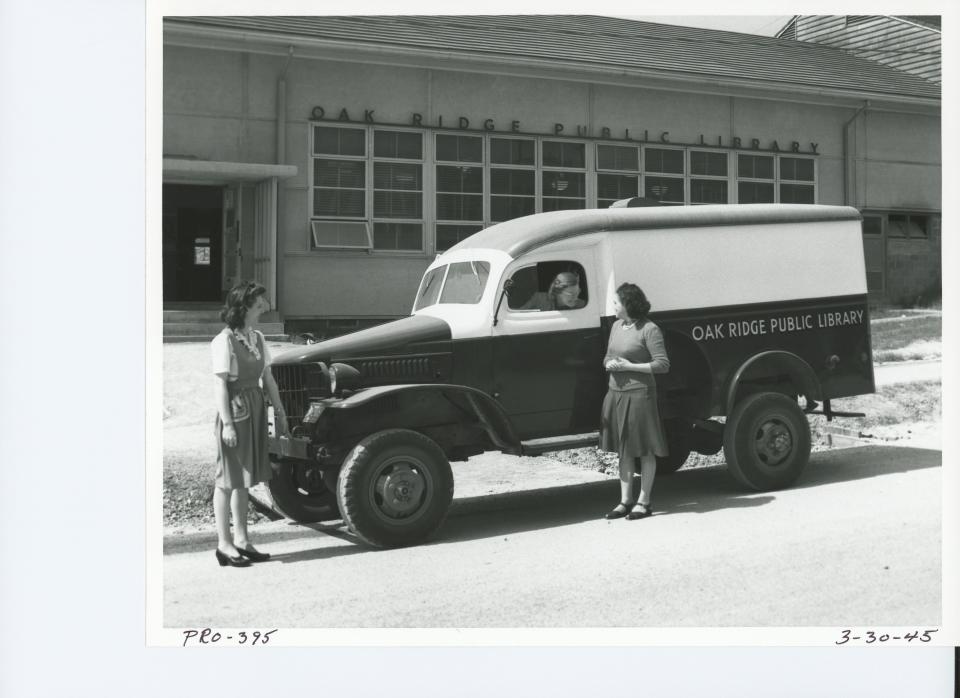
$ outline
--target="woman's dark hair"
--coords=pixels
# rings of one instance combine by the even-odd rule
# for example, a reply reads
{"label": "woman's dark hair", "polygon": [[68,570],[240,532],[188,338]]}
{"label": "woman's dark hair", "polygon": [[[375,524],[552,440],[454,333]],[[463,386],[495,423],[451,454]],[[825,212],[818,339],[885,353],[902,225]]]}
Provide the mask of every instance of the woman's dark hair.
{"label": "woman's dark hair", "polygon": [[225,322],[230,329],[236,329],[242,327],[248,310],[259,296],[266,293],[265,287],[253,281],[241,281],[231,288],[226,297],[226,301],[220,313],[221,320]]}
{"label": "woman's dark hair", "polygon": [[623,283],[616,290],[616,292],[621,304],[630,318],[635,321],[641,321],[646,320],[648,314],[651,306],[643,291],[636,285],[631,283]]}

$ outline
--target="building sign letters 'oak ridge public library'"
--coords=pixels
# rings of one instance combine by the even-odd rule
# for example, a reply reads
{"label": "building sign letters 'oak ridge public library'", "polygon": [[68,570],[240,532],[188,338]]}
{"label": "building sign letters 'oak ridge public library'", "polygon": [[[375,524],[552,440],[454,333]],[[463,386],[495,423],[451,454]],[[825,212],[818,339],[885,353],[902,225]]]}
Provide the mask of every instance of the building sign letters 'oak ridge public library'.
{"label": "building sign letters 'oak ridge public library'", "polygon": [[[758,150],[818,154],[818,143],[802,144],[798,141],[784,142],[783,146],[776,140],[764,142],[757,138],[743,138],[736,136],[725,138],[719,135],[710,137],[700,134],[697,143],[671,142],[669,131],[655,131],[651,134],[650,129],[621,129],[616,131],[605,125],[591,133],[589,126],[577,124],[570,128],[565,124],[556,122],[550,134],[554,136],[589,137],[598,137],[605,140],[626,141],[646,143],[650,142],[670,144]],[[492,118],[473,121],[464,115],[445,120],[443,116],[438,116],[435,124],[426,123],[422,114],[413,113],[409,124],[392,124],[377,122],[374,117],[375,109],[363,109],[363,119],[353,119],[347,108],[341,108],[335,115],[321,106],[313,106],[310,116],[311,121],[328,121],[415,127],[535,135],[521,130],[520,120],[509,120],[507,129],[497,128],[497,122]]]}

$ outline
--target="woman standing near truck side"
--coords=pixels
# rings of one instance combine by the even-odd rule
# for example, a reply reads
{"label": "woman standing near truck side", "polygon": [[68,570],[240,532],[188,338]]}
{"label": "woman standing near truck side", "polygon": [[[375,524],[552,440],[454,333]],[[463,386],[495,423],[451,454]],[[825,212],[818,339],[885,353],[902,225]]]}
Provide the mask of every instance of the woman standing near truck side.
{"label": "woman standing near truck side", "polygon": [[[642,290],[633,283],[623,283],[618,287],[613,302],[617,318],[611,329],[604,365],[610,375],[608,389],[602,408],[601,450],[619,453],[621,501],[605,518],[612,519],[625,517],[632,520],[647,517],[652,512],[650,501],[656,470],[656,457],[669,454],[657,406],[655,374],[668,372],[669,364],[661,331],[647,316],[651,306]],[[632,492],[637,459],[640,461],[641,483],[639,496],[634,500]]]}
{"label": "woman standing near truck side", "polygon": [[[213,503],[218,535],[216,558],[221,566],[243,567],[269,558],[269,554],[259,552],[249,543],[247,527],[248,487],[270,479],[272,472],[268,449],[268,418],[263,393],[265,388],[275,411],[276,434],[287,434],[286,416],[270,368],[271,359],[263,334],[252,327],[269,308],[265,287],[254,282],[241,282],[230,290],[220,316],[227,325],[211,343],[217,413],[215,431],[218,450]],[[231,537],[229,516],[232,510],[234,531]]]}

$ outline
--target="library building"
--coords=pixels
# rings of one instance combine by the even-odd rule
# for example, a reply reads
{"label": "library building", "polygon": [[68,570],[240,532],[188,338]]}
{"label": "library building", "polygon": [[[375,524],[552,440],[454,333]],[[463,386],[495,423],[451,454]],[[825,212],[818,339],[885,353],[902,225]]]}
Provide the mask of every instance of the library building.
{"label": "library building", "polygon": [[939,295],[941,272],[940,19],[928,17],[795,17],[774,37],[656,24],[608,16],[539,16],[165,17],[163,53],[163,297],[165,310],[215,309],[236,279],[255,279],[267,287],[273,311],[264,319],[280,332],[331,336],[409,314],[422,273],[435,256],[485,226],[539,212],[603,207],[635,195],[666,204],[807,203],[854,206],[862,212],[867,287],[877,304],[913,303]]}

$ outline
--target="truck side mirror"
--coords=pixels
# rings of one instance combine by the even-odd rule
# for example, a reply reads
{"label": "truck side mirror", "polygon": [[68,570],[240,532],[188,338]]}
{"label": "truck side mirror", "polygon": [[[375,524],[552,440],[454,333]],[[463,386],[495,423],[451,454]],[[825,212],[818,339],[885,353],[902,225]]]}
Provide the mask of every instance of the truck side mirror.
{"label": "truck side mirror", "polygon": [[493,320],[493,325],[496,326],[498,322],[498,317],[500,308],[505,297],[509,297],[510,290],[514,284],[513,279],[509,278],[504,282],[504,286],[497,303]]}

